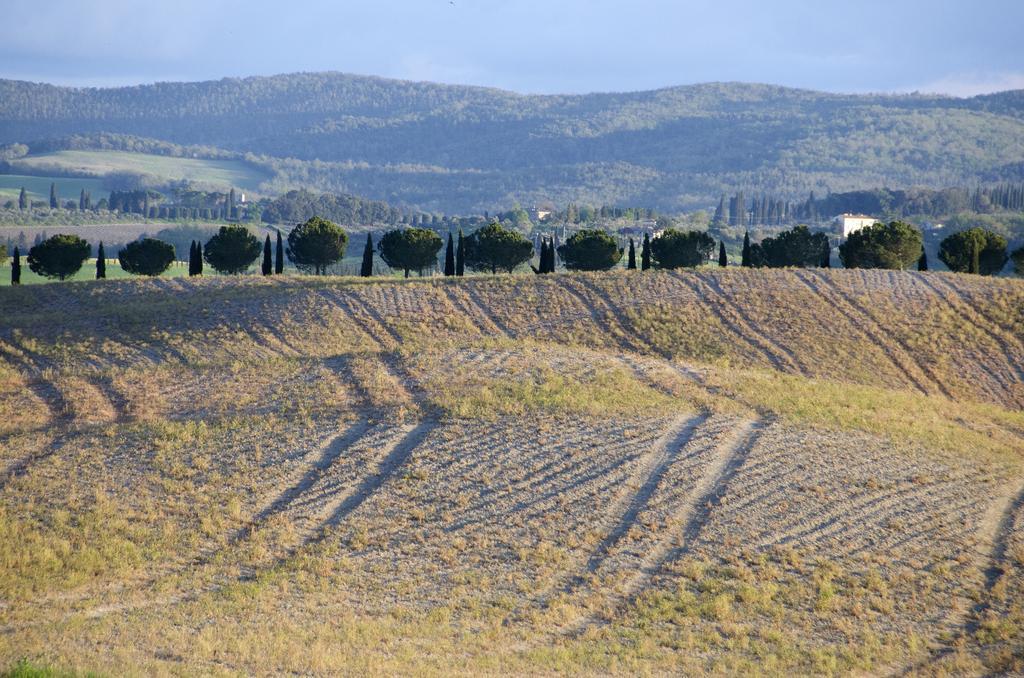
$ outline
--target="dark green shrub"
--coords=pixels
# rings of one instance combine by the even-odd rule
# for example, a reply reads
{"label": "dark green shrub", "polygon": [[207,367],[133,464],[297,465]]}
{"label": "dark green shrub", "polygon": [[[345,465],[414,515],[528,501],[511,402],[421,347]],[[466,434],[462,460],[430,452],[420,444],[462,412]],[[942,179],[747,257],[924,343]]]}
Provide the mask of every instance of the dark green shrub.
{"label": "dark green shrub", "polygon": [[715,245],[714,240],[703,231],[689,231],[685,232],[670,228],[664,231],[660,236],[651,241],[651,249],[655,266],[662,269],[673,269],[683,267],[694,267],[708,261]]}
{"label": "dark green shrub", "polygon": [[77,272],[91,252],[88,242],[76,235],[60,234],[51,237],[30,249],[27,259],[30,270],[41,276],[63,280]]}
{"label": "dark green shrub", "polygon": [[236,274],[246,271],[258,257],[261,251],[261,242],[248,229],[240,225],[221,226],[217,234],[210,238],[202,252],[202,256],[214,269],[223,274]]}
{"label": "dark green shrub", "polygon": [[288,236],[287,256],[300,271],[318,275],[326,273],[327,267],[336,263],[344,257],[348,241],[348,235],[336,224],[320,217],[314,216],[293,229]]}
{"label": "dark green shrub", "polygon": [[158,276],[168,269],[175,259],[175,250],[173,245],[153,238],[145,238],[128,244],[118,252],[118,259],[122,269],[131,274],[150,276]]}
{"label": "dark green shrub", "polygon": [[532,258],[534,251],[533,244],[518,232],[506,228],[493,221],[465,238],[465,265],[474,270],[488,272],[495,274],[500,270],[510,273],[518,266]]}
{"label": "dark green shrub", "polygon": [[1005,265],[1008,258],[1006,239],[1000,235],[977,227],[949,235],[941,241],[938,254],[940,259],[951,271],[963,273],[974,273],[982,275],[993,275],[999,273]]}
{"label": "dark green shrub", "polygon": [[558,254],[567,269],[587,271],[607,270],[613,267],[621,260],[623,253],[612,236],[600,230],[584,229],[574,234],[563,244],[557,248]]}
{"label": "dark green shrub", "polygon": [[443,245],[441,237],[433,230],[418,228],[409,228],[387,231],[378,243],[378,252],[387,265],[393,269],[404,271],[404,275],[407,279],[411,270],[417,270],[421,275],[425,269],[432,268],[437,262],[437,253]]}
{"label": "dark green shrub", "polygon": [[840,259],[846,268],[874,268],[904,270],[916,264],[920,256],[924,240],[919,230],[906,222],[894,221],[887,224],[878,223],[851,233],[848,239],[839,246]]}

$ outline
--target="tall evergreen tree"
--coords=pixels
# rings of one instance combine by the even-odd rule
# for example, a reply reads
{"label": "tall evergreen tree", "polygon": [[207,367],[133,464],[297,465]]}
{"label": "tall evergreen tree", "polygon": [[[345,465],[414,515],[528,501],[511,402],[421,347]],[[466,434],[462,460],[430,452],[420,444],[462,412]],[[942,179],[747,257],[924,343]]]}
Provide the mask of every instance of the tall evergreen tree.
{"label": "tall evergreen tree", "polygon": [[364,249],[360,273],[361,277],[372,277],[373,273],[373,265],[374,249],[372,239],[372,233],[368,233],[367,238],[366,245]]}
{"label": "tall evergreen tree", "polygon": [[831,268],[831,246],[829,243],[825,248],[822,254],[822,258],[820,264],[820,268]]}
{"label": "tall evergreen tree", "polygon": [[651,268],[651,255],[650,238],[648,233],[645,233],[642,244],[641,255],[641,270],[647,270]]}
{"label": "tall evergreen tree", "polygon": [[235,218],[236,210],[236,196],[234,188],[231,188],[228,196],[227,207],[227,217],[229,220]]}
{"label": "tall evergreen tree", "polygon": [[59,204],[56,192],[55,183],[51,182],[49,203],[51,209],[58,208]]}
{"label": "tall evergreen tree", "polygon": [[455,247],[453,235],[450,231],[447,243],[445,257],[444,274],[447,278],[455,275]]}
{"label": "tall evergreen tree", "polygon": [[712,225],[720,226],[725,224],[726,219],[725,208],[726,210],[725,201],[725,195],[723,194],[715,211],[712,221]]}
{"label": "tall evergreen tree", "polygon": [[728,264],[728,260],[726,251],[724,241],[720,240],[720,244],[718,258],[718,262],[720,267],[726,267]]}
{"label": "tall evergreen tree", "polygon": [[918,271],[928,271],[928,263],[927,254],[923,247],[922,249],[921,255],[918,261]]}
{"label": "tall evergreen tree", "polygon": [[79,211],[83,211],[87,208],[86,205],[86,193],[84,188],[80,190],[79,207]]}
{"label": "tall evergreen tree", "polygon": [[629,246],[627,264],[627,269],[635,270],[637,267],[635,248],[634,242],[631,237],[629,241]]}
{"label": "tall evergreen tree", "polygon": [[284,263],[284,249],[282,236],[280,231],[278,229],[277,234],[274,270],[275,274],[280,275],[283,273]]}
{"label": "tall evergreen tree", "polygon": [[97,251],[96,272],[96,279],[106,279],[106,261],[104,245],[102,241],[100,241]]}
{"label": "tall evergreen tree", "polygon": [[263,257],[261,267],[261,273],[265,276],[269,276],[273,274],[272,246],[270,237],[268,233],[265,239],[263,251]]}
{"label": "tall evergreen tree", "polygon": [[203,275],[204,263],[202,245],[201,241],[197,241],[196,246],[196,275]]}
{"label": "tall evergreen tree", "polygon": [[11,285],[20,285],[21,279],[21,268],[20,251],[17,245],[14,250],[11,272]]}
{"label": "tall evergreen tree", "polygon": [[196,242],[195,240],[191,240],[190,245],[188,263],[188,276],[191,277],[195,275]]}
{"label": "tall evergreen tree", "polygon": [[461,228],[459,231],[456,250],[455,269],[455,274],[458,278],[464,276],[465,266],[465,251],[464,236]]}
{"label": "tall evergreen tree", "polygon": [[741,256],[741,267],[752,267],[753,264],[751,258],[751,248],[749,236],[749,231],[745,232]]}
{"label": "tall evergreen tree", "polygon": [[29,206],[26,189],[23,187],[21,187],[19,195],[19,202],[18,202],[20,210],[26,210]]}
{"label": "tall evergreen tree", "polygon": [[554,273],[556,269],[556,247],[553,239],[548,239],[547,254],[547,273]]}

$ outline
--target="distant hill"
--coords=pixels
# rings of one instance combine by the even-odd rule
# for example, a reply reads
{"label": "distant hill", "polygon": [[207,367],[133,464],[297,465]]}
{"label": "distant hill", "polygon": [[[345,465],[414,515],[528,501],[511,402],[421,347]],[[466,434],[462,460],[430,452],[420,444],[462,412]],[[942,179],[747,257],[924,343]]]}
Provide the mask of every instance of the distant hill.
{"label": "distant hill", "polygon": [[963,99],[930,95],[841,95],[756,84],[714,83],[640,92],[535,97],[486,88],[408,82],[334,73],[310,73],[192,83],[169,83],[109,89],[83,89],[0,79],[0,143],[29,142],[77,134],[111,132],[267,156],[282,176],[316,189],[342,191],[445,212],[491,209],[521,203],[642,204],[665,209],[711,205],[723,191],[744,190],[803,198],[810,192],[847,191],[879,186],[942,186],[1024,180],[1024,90]]}

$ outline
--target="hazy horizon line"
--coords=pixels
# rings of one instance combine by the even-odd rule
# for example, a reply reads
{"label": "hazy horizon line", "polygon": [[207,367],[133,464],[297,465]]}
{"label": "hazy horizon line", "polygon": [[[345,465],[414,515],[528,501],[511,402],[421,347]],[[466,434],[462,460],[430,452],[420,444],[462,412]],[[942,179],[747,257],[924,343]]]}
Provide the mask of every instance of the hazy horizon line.
{"label": "hazy horizon line", "polygon": [[960,99],[1024,90],[1024,74],[1005,74],[990,80],[991,87],[983,87],[972,93],[956,93],[957,88],[963,89],[964,82],[951,77],[921,86],[878,90],[871,89],[855,90],[830,89],[751,80],[708,80],[697,82],[670,84],[651,88],[572,91],[522,91],[499,86],[476,83],[399,77],[330,69],[318,70],[304,70],[242,75],[225,75],[218,77],[194,77],[175,75],[165,77],[133,76],[46,78],[22,74],[0,74],[0,79],[73,89],[88,89],[109,90],[169,84],[188,84],[316,74],[336,74],[360,78],[494,90],[521,96],[579,96],[652,92],[679,88],[718,84],[756,85],[811,92],[859,96],[939,96]]}

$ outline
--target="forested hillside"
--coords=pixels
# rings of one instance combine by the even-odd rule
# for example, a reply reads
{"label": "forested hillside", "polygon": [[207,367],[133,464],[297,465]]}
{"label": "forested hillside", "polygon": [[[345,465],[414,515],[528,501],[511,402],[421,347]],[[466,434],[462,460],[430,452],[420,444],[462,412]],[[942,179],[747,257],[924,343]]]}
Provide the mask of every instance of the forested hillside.
{"label": "forested hillside", "polygon": [[266,156],[284,183],[300,181],[309,188],[348,192],[444,212],[507,207],[513,202],[583,202],[593,204],[643,204],[667,209],[713,205],[721,193],[745,189],[804,199],[812,189],[822,194],[881,186],[947,186],[1024,179],[1024,93],[1017,91],[964,99],[919,95],[840,95],[753,84],[705,84],[644,92],[563,96],[530,96],[483,88],[406,82],[333,73],[319,73],[103,89],[66,88],[15,81],[0,81],[0,143],[30,142],[76,134],[111,132]]}

